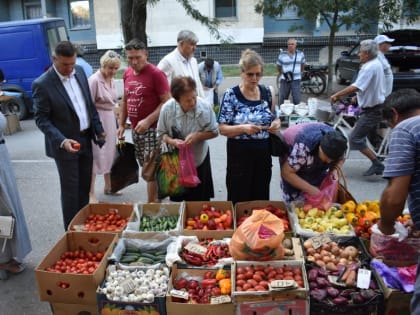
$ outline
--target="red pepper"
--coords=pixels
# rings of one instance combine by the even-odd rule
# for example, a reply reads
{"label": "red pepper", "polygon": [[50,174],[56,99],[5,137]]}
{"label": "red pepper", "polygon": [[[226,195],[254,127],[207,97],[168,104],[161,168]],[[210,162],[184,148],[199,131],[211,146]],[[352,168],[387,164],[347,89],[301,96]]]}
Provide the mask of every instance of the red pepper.
{"label": "red pepper", "polygon": [[187,263],[198,266],[202,266],[203,264],[203,263],[202,259],[196,256],[190,254],[184,251],[181,254],[182,257]]}

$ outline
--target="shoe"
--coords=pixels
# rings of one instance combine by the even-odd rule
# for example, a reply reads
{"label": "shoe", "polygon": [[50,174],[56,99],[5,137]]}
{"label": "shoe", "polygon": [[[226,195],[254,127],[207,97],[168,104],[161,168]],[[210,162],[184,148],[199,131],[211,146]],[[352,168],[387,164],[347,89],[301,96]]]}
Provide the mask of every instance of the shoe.
{"label": "shoe", "polygon": [[363,173],[363,176],[382,175],[384,170],[384,165],[381,163],[377,163],[379,164],[372,164],[372,165],[367,171]]}
{"label": "shoe", "polygon": [[111,192],[110,188],[109,190],[105,189],[104,192],[105,195],[120,196],[123,194],[123,193],[119,191],[117,192]]}
{"label": "shoe", "polygon": [[12,259],[12,260],[7,263],[3,264],[0,264],[0,280],[4,280],[8,279],[8,274],[17,275],[21,273],[25,270],[25,266],[23,263],[19,263]]}

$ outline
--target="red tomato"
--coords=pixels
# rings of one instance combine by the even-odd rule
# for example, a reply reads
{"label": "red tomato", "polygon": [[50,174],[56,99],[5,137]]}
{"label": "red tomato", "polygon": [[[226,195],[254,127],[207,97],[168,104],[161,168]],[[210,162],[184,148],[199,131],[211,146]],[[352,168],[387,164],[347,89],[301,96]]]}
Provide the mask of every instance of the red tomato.
{"label": "red tomato", "polygon": [[72,148],[76,150],[80,150],[81,146],[80,143],[76,142],[77,143],[72,143]]}

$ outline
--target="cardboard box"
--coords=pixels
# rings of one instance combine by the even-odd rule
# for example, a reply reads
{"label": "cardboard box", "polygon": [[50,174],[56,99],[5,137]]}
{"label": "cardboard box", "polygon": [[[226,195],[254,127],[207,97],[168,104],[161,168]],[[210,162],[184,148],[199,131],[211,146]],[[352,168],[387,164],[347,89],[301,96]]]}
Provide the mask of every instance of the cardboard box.
{"label": "cardboard box", "polygon": [[[232,297],[235,303],[259,301],[271,301],[289,299],[287,300],[303,299],[307,299],[309,295],[309,288],[304,261],[300,260],[293,261],[287,260],[279,260],[275,261],[268,261],[264,262],[254,261],[236,261],[232,268]],[[278,291],[235,291],[236,285],[236,272],[238,267],[242,267],[245,268],[250,265],[257,266],[262,266],[266,267],[271,266],[275,268],[287,266],[294,267],[298,267],[301,271],[303,283],[303,287],[300,287],[286,290]]]}
{"label": "cardboard box", "polygon": [[289,212],[287,206],[284,202],[280,201],[260,200],[254,200],[256,201],[238,202],[235,206],[235,214],[237,219],[241,218],[242,216],[246,214],[251,215],[252,213],[252,209],[257,208],[264,208],[270,205],[276,208],[278,208],[286,211],[288,220],[289,220],[289,230],[284,232],[286,236],[290,237],[294,235],[290,218],[289,217]]}
{"label": "cardboard box", "polygon": [[73,304],[55,303],[51,303],[50,305],[53,315],[78,315],[82,314],[87,315],[101,315],[98,311],[98,307],[96,303],[91,305]]}
{"label": "cardboard box", "polygon": [[[57,303],[91,305],[96,303],[96,290],[99,284],[103,281],[107,264],[107,258],[112,253],[114,245],[119,236],[111,233],[67,232],[56,244],[44,258],[36,268],[35,273],[40,299],[42,301]],[[104,252],[104,256],[99,265],[93,274],[77,274],[52,272],[45,270],[57,262],[65,251],[72,251],[82,249],[94,252]],[[63,288],[59,285],[65,283],[68,288]]]}
{"label": "cardboard box", "polygon": [[17,115],[15,114],[10,114],[5,116],[7,121],[7,123],[6,127],[4,131],[4,135],[11,135],[17,132],[22,130],[21,128],[19,119]]}
{"label": "cardboard box", "polygon": [[[164,232],[170,235],[180,235],[183,228],[183,224],[182,217],[185,205],[182,201],[181,203],[148,203],[138,204],[138,208],[128,224],[127,223],[127,228],[123,232],[123,237],[131,238],[144,237],[145,235],[149,235],[153,236],[154,233],[160,232]],[[176,228],[165,231],[139,231],[140,224],[140,220],[145,216],[150,217],[156,217],[173,216],[175,215],[179,215],[178,222]]]}
{"label": "cardboard box", "polygon": [[198,315],[196,314],[205,315],[231,315],[235,313],[235,307],[233,303],[215,304],[194,304],[173,302],[170,294],[169,293],[173,287],[172,286],[173,281],[177,278],[178,274],[185,272],[192,276],[203,276],[206,271],[211,269],[178,269],[176,263],[172,268],[171,280],[168,287],[168,294],[166,297],[166,311],[167,315]]}
{"label": "cardboard box", "polygon": [[[232,202],[228,201],[191,201],[189,202],[185,202],[185,207],[183,215],[183,227],[182,234],[190,236],[196,236],[200,239],[205,238],[213,238],[222,239],[226,237],[232,237],[233,233],[236,228],[236,217],[234,209]],[[233,220],[232,229],[220,230],[189,230],[185,228],[186,224],[187,218],[192,218],[195,216],[200,214],[200,212],[203,208],[203,204],[208,204],[212,207],[216,208],[222,211],[228,210],[228,209],[232,210]]]}
{"label": "cardboard box", "polygon": [[270,315],[268,314],[277,315],[309,315],[309,299],[297,299],[293,300],[289,300],[262,302],[242,302],[236,305],[236,314],[239,315]]}
{"label": "cardboard box", "polygon": [[[134,209],[132,204],[124,204],[102,203],[97,203],[93,204],[89,204],[82,208],[75,216],[72,220],[69,225],[69,231],[73,231],[77,232],[82,231],[86,220],[90,214],[97,214],[104,215],[108,214],[110,209],[115,209],[121,217],[130,221],[134,215]],[[104,232],[121,234],[123,230],[123,229],[117,231],[104,231]]]}
{"label": "cardboard box", "polygon": [[106,295],[98,290],[97,295],[97,309],[99,310],[99,314],[104,315],[110,314],[114,314],[141,315],[147,314],[151,315],[166,315],[166,297],[156,297],[152,303],[140,303],[132,302],[112,301],[107,299]]}
{"label": "cardboard box", "polygon": [[384,315],[407,315],[411,314],[410,307],[411,299],[413,295],[412,293],[404,293],[398,290],[391,289],[387,288],[388,292],[387,291],[388,296],[385,301],[385,308]]}

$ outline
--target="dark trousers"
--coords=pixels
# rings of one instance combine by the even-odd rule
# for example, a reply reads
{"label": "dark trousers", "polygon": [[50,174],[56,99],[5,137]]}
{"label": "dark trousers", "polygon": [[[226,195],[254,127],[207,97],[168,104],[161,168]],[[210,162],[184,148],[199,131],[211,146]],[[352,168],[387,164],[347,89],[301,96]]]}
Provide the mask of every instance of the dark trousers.
{"label": "dark trousers", "polygon": [[92,173],[93,161],[92,150],[92,146],[90,137],[85,137],[80,140],[81,146],[81,150],[77,153],[77,158],[68,160],[55,159],[60,179],[62,211],[65,231],[67,230],[71,221],[80,209],[89,203],[89,196]]}
{"label": "dark trousers", "polygon": [[272,173],[272,162],[270,150],[269,139],[257,140],[242,140],[228,139],[227,144],[227,166],[226,183],[228,194],[227,199],[235,204],[238,202],[257,200],[269,200],[270,184]]}

